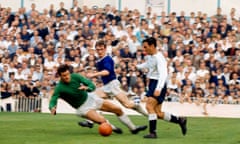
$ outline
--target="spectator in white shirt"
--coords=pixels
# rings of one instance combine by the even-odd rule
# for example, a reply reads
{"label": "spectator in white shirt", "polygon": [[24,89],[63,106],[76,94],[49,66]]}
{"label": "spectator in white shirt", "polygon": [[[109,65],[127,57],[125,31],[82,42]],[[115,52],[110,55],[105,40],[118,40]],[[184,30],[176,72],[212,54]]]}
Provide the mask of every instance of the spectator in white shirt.
{"label": "spectator in white shirt", "polygon": [[41,67],[38,65],[37,64],[34,68],[34,70],[32,76],[32,81],[35,81],[33,82],[38,81],[42,81],[43,77],[43,72],[41,71]]}
{"label": "spectator in white shirt", "polygon": [[9,73],[8,66],[9,68],[8,64],[4,64],[6,65],[3,65],[3,78],[5,82],[8,82],[9,80]]}
{"label": "spectator in white shirt", "polygon": [[22,80],[26,79],[22,72],[22,67],[18,67],[17,70],[16,74],[15,75],[15,79],[18,80]]}
{"label": "spectator in white shirt", "polygon": [[139,42],[139,40],[138,42],[136,36],[132,35],[130,38],[130,40],[128,42],[129,50],[132,55],[136,54],[136,53],[138,49],[141,45]]}
{"label": "spectator in white shirt", "polygon": [[176,52],[176,56],[174,58],[173,56],[173,61],[174,63],[177,59],[181,64],[183,62],[184,58],[183,54],[182,56],[182,52],[179,48]]}
{"label": "spectator in white shirt", "polygon": [[49,55],[48,55],[46,59],[44,61],[44,66],[47,70],[51,70],[55,67],[57,66],[57,62],[53,60],[53,56]]}
{"label": "spectator in white shirt", "polygon": [[200,66],[198,70],[196,71],[197,77],[205,77],[207,73],[208,74],[209,74],[209,70],[207,69],[205,61],[201,61],[200,64]]}

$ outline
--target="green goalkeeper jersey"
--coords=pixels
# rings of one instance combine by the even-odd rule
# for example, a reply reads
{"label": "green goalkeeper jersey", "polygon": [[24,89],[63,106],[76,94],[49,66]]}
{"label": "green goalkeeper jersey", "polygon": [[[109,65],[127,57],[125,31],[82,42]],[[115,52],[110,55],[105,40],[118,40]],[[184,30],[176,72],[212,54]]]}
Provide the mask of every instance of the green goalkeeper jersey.
{"label": "green goalkeeper jersey", "polygon": [[[61,98],[71,105],[72,107],[77,108],[81,106],[86,100],[88,95],[88,92],[90,92],[94,91],[96,87],[92,81],[76,73],[72,73],[70,83],[64,83],[61,81],[56,85],[55,89],[50,101],[49,108],[50,110],[57,105],[57,102],[58,98]],[[87,91],[77,89],[82,85],[88,86],[88,87]]]}

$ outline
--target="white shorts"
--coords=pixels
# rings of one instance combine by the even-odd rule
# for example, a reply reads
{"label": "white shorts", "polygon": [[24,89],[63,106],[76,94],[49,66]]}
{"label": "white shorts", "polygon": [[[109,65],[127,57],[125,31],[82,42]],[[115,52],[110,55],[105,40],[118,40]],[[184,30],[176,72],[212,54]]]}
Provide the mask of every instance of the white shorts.
{"label": "white shorts", "polygon": [[110,96],[114,97],[115,96],[119,94],[120,93],[127,93],[121,89],[121,85],[119,81],[116,79],[114,80],[113,80],[107,84],[100,88],[102,90]]}
{"label": "white shorts", "polygon": [[76,113],[77,113],[78,116],[85,116],[89,111],[90,110],[98,110],[102,107],[103,101],[103,99],[99,97],[94,93],[92,92],[93,93],[88,93],[88,97],[85,102],[86,103],[84,103],[78,108]]}

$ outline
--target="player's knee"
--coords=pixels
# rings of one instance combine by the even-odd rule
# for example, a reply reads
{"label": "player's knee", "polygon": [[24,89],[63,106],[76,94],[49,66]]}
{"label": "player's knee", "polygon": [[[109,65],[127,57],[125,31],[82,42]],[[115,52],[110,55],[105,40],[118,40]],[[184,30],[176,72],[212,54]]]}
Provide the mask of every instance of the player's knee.
{"label": "player's knee", "polygon": [[123,100],[119,100],[120,103],[126,108],[130,109],[134,108],[134,103],[132,103],[129,101]]}
{"label": "player's knee", "polygon": [[162,112],[158,112],[157,115],[159,119],[163,119],[164,117],[164,113]]}
{"label": "player's knee", "polygon": [[102,119],[98,119],[100,120],[95,123],[101,124],[106,122],[108,121],[104,118],[100,118]]}
{"label": "player's knee", "polygon": [[150,112],[154,111],[154,107],[151,105],[148,104],[146,105],[146,109],[149,113]]}
{"label": "player's knee", "polygon": [[123,113],[122,109],[120,107],[116,107],[114,110],[114,111],[117,116],[121,116]]}
{"label": "player's knee", "polygon": [[130,109],[134,108],[133,105],[128,104],[124,103],[123,102],[123,106],[126,108]]}

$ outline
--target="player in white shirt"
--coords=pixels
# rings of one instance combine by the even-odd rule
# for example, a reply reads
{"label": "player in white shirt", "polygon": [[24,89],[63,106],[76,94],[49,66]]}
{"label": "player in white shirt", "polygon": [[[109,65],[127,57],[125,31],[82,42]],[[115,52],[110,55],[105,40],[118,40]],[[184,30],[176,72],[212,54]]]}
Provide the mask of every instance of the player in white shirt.
{"label": "player in white shirt", "polygon": [[148,73],[147,76],[149,80],[148,89],[146,96],[148,97],[146,105],[146,108],[148,112],[149,116],[149,134],[144,136],[144,138],[157,138],[156,127],[157,129],[157,119],[162,119],[166,121],[172,122],[180,125],[182,132],[183,135],[185,135],[187,131],[187,120],[185,117],[181,117],[175,116],[172,114],[166,112],[162,112],[162,104],[164,101],[167,90],[166,82],[167,82],[168,75],[167,66],[167,62],[165,58],[162,53],[157,50],[157,46],[156,39],[152,37],[151,37],[144,40],[143,41],[143,49],[147,55],[146,60],[145,62],[136,66],[139,69],[148,69]]}

